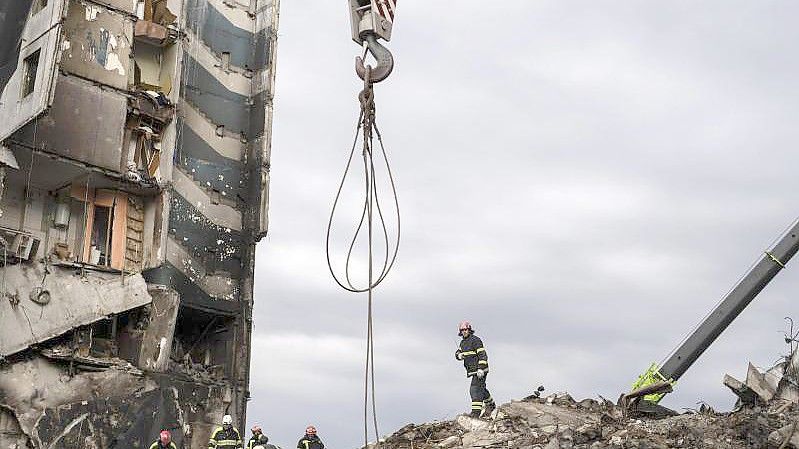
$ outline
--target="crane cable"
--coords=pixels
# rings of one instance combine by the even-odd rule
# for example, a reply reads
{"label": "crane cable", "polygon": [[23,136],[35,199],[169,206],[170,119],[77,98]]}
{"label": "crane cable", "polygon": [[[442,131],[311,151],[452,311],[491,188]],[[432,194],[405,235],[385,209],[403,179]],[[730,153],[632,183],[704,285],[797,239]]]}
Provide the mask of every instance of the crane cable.
{"label": "crane cable", "polygon": [[[357,293],[367,292],[367,335],[364,377],[364,447],[368,447],[369,419],[369,398],[371,393],[371,403],[372,421],[376,439],[379,443],[379,434],[375,395],[373,308],[373,289],[385,280],[396,260],[400,239],[400,212],[395,183],[381,134],[377,125],[371,68],[367,66],[363,89],[359,94],[360,112],[356,127],[355,138],[331,210],[326,235],[326,255],[328,268],[336,283],[347,291]],[[364,173],[364,200],[361,215],[348,248],[343,279],[336,273],[331,258],[331,232],[334,218],[344,184],[348,177],[361,131],[363,143],[362,150]],[[380,149],[379,155],[385,164],[396,214],[396,237],[390,245],[388,227],[380,203],[377,187],[373,147],[375,134],[379,143]],[[365,221],[367,226],[368,270],[368,281],[366,287],[355,287],[350,276],[350,267],[356,242],[363,228]],[[379,274],[375,280],[373,255],[374,243],[373,233],[375,208],[382,230],[385,254]]]}

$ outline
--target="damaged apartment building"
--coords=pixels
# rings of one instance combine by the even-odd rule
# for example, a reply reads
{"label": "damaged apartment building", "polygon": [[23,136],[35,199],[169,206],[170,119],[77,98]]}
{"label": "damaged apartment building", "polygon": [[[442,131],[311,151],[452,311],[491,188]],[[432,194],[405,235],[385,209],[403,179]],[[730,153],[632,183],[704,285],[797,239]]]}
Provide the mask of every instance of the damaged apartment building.
{"label": "damaged apartment building", "polygon": [[266,234],[275,43],[279,0],[15,0],[0,2],[0,340],[0,448],[147,448],[161,429],[170,429],[179,448],[205,448],[211,431],[226,413],[243,424],[248,397],[255,243]]}

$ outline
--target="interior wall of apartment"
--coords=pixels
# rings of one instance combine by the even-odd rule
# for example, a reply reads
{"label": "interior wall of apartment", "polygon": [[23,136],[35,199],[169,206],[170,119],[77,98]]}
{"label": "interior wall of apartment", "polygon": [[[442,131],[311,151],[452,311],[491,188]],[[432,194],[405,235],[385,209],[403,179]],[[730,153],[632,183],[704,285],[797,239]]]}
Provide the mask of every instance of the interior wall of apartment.
{"label": "interior wall of apartment", "polygon": [[131,16],[125,15],[94,3],[81,0],[72,0],[69,5],[67,16],[64,22],[61,46],[61,69],[74,74],[120,89],[127,89],[128,74],[131,69],[131,54],[133,38],[133,20]]}

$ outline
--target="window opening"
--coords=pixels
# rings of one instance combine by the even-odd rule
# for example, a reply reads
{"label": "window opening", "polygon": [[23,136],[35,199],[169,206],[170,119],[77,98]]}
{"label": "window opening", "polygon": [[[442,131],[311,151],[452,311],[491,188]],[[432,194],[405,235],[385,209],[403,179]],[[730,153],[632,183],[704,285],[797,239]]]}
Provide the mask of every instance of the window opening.
{"label": "window opening", "polygon": [[93,226],[92,227],[92,246],[90,254],[90,263],[97,265],[102,265],[106,266],[110,265],[110,245],[112,234],[112,224],[111,207],[95,205]]}
{"label": "window opening", "polygon": [[22,89],[22,97],[24,98],[31,94],[34,91],[39,62],[40,50],[39,49],[24,59],[24,67]]}

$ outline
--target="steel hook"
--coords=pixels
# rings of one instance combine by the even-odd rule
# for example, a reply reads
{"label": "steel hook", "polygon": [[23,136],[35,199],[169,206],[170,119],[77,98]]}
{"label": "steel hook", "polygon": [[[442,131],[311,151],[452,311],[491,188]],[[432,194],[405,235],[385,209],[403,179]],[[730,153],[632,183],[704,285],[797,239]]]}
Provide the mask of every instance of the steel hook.
{"label": "steel hook", "polygon": [[[387,48],[378,42],[374,34],[369,33],[364,36],[369,51],[377,62],[377,66],[370,69],[370,81],[374,83],[382,81],[390,75],[393,69],[394,63],[393,56]],[[358,75],[363,81],[366,77],[367,69],[364,65],[364,60],[359,55],[356,59],[355,69]]]}

